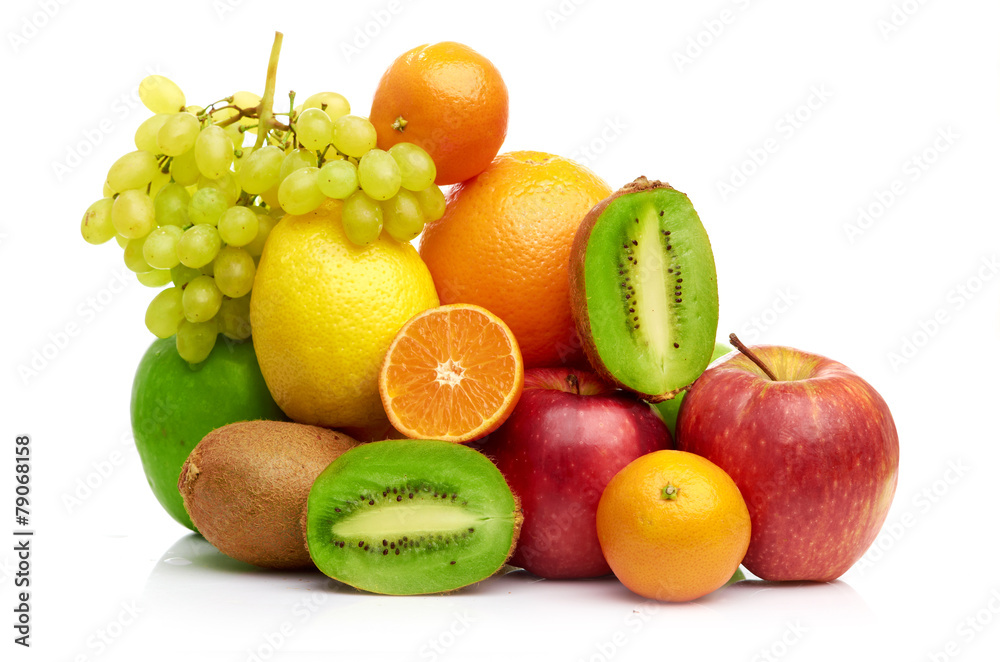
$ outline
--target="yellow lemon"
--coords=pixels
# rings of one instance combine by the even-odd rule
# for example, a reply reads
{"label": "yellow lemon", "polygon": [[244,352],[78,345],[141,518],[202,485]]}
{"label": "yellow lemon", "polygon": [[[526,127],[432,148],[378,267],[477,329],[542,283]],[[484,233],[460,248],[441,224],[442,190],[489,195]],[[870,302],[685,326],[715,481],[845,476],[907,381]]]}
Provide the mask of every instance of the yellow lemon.
{"label": "yellow lemon", "polygon": [[285,216],[270,233],[258,266],[251,298],[250,315],[254,346],[263,377],[275,401],[288,416],[298,422],[329,427],[366,427],[385,418],[377,386],[380,364],[396,332],[414,315],[439,304],[432,277],[415,249],[385,236],[366,246],[356,246],[345,236],[340,219],[341,201],[329,200],[316,210],[300,216]]}

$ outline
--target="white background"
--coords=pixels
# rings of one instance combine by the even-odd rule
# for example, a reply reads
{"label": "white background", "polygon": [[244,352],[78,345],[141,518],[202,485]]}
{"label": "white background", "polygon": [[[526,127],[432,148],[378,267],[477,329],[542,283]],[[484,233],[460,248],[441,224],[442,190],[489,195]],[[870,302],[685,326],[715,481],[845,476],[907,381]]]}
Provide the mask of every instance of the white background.
{"label": "white background", "polygon": [[[343,659],[466,659],[987,660],[1000,652],[1000,578],[996,506],[998,297],[998,43],[1000,7],[984,0],[847,0],[833,4],[792,0],[464,2],[366,0],[353,2],[7,0],[0,21],[4,201],[0,218],[3,374],[1,406],[3,449],[0,633],[4,660],[331,659],[318,651],[349,653]],[[510,127],[504,150],[535,149],[576,157],[617,187],[643,173],[689,193],[713,240],[720,284],[721,332],[738,331],[745,341],[791,345],[839,359],[871,382],[889,402],[900,434],[901,464],[897,496],[876,547],[840,581],[829,585],[779,586],[748,582],[685,605],[650,605],[611,580],[547,583],[517,572],[447,596],[396,598],[359,594],[312,574],[266,573],[223,559],[165,515],[148,490],[130,435],[128,405],[133,370],[152,338],[142,324],[150,292],[125,272],[117,245],[87,246],[77,229],[84,209],[99,196],[108,165],[132,147],[132,132],[149,113],[136,104],[135,89],[146,72],[163,73],[181,84],[190,103],[207,103],[242,89],[261,91],[274,29],[284,31],[278,91],[340,91],[365,115],[380,74],[396,56],[418,44],[452,39],[469,44],[497,64],[510,90]],[[32,649],[13,645],[13,437],[32,436]],[[859,208],[872,208],[872,220],[859,223]]]}

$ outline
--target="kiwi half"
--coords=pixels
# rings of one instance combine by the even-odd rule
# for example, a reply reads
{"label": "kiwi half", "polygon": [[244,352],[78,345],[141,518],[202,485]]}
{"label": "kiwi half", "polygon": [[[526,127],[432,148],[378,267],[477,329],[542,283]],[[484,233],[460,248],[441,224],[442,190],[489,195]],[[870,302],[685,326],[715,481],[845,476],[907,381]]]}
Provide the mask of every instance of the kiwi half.
{"label": "kiwi half", "polygon": [[640,177],[596,205],[584,219],[576,235],[570,257],[571,308],[582,345],[593,368],[605,378],[654,402],[670,399],[697,378],[711,360],[718,323],[719,307],[715,263],[708,235],[688,197],[664,183]]}
{"label": "kiwi half", "polygon": [[486,456],[466,446],[437,440],[406,440],[371,441],[343,454],[320,474],[308,495],[305,524],[308,549],[317,567],[330,577],[360,589],[381,594],[403,595],[448,592],[487,578],[500,570],[513,551],[522,519],[519,507],[502,474]]}

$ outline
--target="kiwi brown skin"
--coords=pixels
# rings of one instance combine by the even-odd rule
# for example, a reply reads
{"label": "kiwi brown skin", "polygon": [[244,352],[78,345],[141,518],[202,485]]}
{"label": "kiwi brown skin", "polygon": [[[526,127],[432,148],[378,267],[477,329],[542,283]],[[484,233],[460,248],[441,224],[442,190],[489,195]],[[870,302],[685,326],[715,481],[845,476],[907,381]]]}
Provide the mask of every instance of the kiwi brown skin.
{"label": "kiwi brown skin", "polygon": [[313,481],[334,459],[360,443],[345,434],[323,428],[295,423],[261,420],[235,423],[218,428],[206,435],[190,454],[181,471],[178,484],[185,508],[202,535],[223,553],[232,558],[261,567],[280,569],[311,568],[313,564],[299,523]]}
{"label": "kiwi brown skin", "polygon": [[[592,232],[604,213],[610,205],[623,196],[660,189],[676,190],[668,184],[658,180],[650,180],[643,175],[625,185],[597,204],[587,213],[578,229],[570,252],[569,269],[570,299],[571,309],[579,338],[585,354],[592,368],[603,379],[652,403],[670,400],[686,390],[691,384],[681,384],[676,388],[660,393],[638,390],[631,387],[605,366],[594,339],[595,335],[588,309],[591,304],[592,293],[587,290],[585,274],[586,266],[586,256]],[[715,329],[711,329],[714,340]]]}

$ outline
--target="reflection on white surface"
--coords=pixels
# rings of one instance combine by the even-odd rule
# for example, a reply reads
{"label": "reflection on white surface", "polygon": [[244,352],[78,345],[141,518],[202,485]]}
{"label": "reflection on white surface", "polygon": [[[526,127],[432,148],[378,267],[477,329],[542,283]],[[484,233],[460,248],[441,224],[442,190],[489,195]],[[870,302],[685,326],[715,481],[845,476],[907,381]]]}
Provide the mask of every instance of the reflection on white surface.
{"label": "reflection on white surface", "polygon": [[[187,534],[165,551],[150,573],[140,600],[146,613],[135,636],[123,643],[121,653],[147,651],[151,641],[177,642],[177,633],[184,632],[184,648],[211,653],[213,659],[232,660],[309,659],[308,651],[335,651],[348,654],[391,655],[404,659],[510,659],[511,655],[592,661],[640,657],[668,650],[690,654],[738,655],[741,659],[794,646],[808,650],[810,634],[832,628],[863,627],[873,616],[864,599],[847,582],[778,584],[748,578],[693,602],[681,604],[658,603],[633,594],[612,577],[572,581],[550,581],[516,570],[449,594],[424,596],[384,596],[359,591],[312,571],[290,572],[265,570],[227,558],[197,534]],[[699,638],[689,634],[703,630],[710,636]]]}

